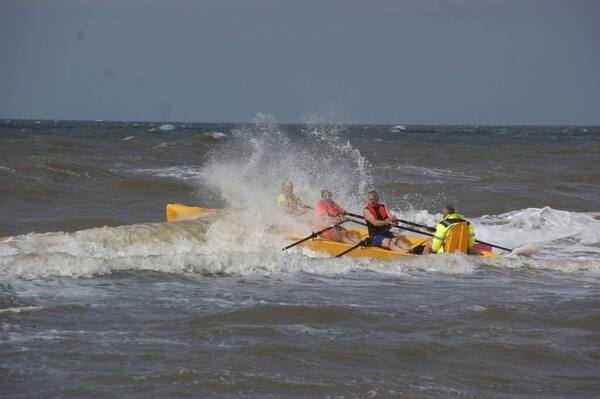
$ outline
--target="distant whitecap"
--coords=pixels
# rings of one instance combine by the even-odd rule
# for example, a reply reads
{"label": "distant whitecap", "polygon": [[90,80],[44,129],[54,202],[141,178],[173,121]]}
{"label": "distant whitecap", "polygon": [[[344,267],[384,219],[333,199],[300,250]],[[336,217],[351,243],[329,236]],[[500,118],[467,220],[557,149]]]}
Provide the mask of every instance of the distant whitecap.
{"label": "distant whitecap", "polygon": [[160,132],[161,131],[167,131],[174,130],[175,128],[175,126],[171,124],[164,124],[159,127]]}
{"label": "distant whitecap", "polygon": [[215,131],[213,131],[204,133],[205,138],[206,137],[209,137],[215,139],[219,139],[224,137],[227,136],[223,133]]}

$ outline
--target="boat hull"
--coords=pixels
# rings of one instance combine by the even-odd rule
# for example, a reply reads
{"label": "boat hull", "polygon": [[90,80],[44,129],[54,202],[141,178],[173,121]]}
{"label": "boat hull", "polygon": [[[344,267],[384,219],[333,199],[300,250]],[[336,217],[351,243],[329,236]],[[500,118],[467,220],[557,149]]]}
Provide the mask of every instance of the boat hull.
{"label": "boat hull", "polygon": [[[187,220],[209,215],[217,211],[217,209],[194,207],[178,204],[166,204],[166,217],[168,222],[173,222],[181,220]],[[352,247],[352,245],[337,242],[322,238],[317,238],[306,241],[298,245],[322,254],[334,256],[339,254]],[[344,255],[351,257],[366,257],[378,260],[412,256],[419,256],[411,254],[398,252],[376,247],[359,247]],[[410,241],[411,248],[425,243],[430,237],[404,236]],[[346,228],[353,234],[362,240],[368,237],[367,229],[358,228]],[[479,251],[482,253],[472,256],[494,257],[498,257],[498,255],[488,251]],[[305,237],[293,236],[288,239],[293,242],[298,241]]]}
{"label": "boat hull", "polygon": [[[359,247],[345,254],[344,257],[348,256],[353,257],[367,257],[378,260],[393,259],[393,258],[419,256],[417,255],[393,251],[377,247],[369,247]],[[318,239],[308,240],[299,245],[320,253],[333,256],[337,255],[351,248],[352,245],[332,241],[327,239],[317,238]],[[429,237],[406,236],[402,235],[410,241],[410,248],[423,244],[429,240]],[[361,240],[367,238],[368,234],[366,229],[352,228],[346,228]],[[498,257],[498,255],[488,251],[481,251],[481,253],[473,256],[494,257]],[[293,241],[298,241],[305,237],[296,236],[298,237],[289,237]]]}

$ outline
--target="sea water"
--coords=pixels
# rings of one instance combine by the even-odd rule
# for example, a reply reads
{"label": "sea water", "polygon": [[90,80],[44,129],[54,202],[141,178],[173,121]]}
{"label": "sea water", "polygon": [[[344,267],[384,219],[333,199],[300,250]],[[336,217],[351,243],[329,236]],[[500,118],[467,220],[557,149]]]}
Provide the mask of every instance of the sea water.
{"label": "sea water", "polygon": [[[519,398],[596,398],[600,393],[600,168],[600,127],[409,126],[307,124],[282,125],[261,117],[249,124],[134,123],[0,120],[0,394],[1,398],[144,397]],[[283,251],[289,234],[308,235],[310,215],[298,218],[283,214],[274,204],[283,182],[290,180],[305,203],[314,205],[322,188],[333,191],[334,199],[349,212],[361,213],[368,189],[378,189],[382,202],[402,219],[431,226],[440,218],[443,205],[452,204],[472,222],[479,239],[513,249],[512,253],[494,250],[505,258],[477,258],[457,254],[377,261],[366,258],[332,258],[300,248]],[[166,224],[163,209],[168,202],[222,209],[206,218]]]}

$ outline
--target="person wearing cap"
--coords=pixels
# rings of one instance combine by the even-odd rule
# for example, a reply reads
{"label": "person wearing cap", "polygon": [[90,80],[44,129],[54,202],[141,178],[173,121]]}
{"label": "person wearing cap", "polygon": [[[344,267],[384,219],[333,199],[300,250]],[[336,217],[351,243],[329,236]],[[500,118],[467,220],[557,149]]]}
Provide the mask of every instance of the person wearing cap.
{"label": "person wearing cap", "polygon": [[452,228],[452,227],[458,223],[468,223],[468,253],[474,254],[480,252],[473,248],[475,240],[475,234],[474,229],[471,224],[464,219],[464,215],[456,213],[454,206],[448,205],[443,208],[442,213],[443,218],[436,224],[436,230],[433,238],[427,241],[423,249],[422,255],[427,255],[431,253],[444,253],[444,245],[449,232]]}

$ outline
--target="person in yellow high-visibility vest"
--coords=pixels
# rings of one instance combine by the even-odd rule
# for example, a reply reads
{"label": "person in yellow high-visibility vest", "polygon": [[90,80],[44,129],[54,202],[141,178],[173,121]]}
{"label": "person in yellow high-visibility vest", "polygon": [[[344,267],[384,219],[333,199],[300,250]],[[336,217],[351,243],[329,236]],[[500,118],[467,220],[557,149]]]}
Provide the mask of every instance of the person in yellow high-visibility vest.
{"label": "person in yellow high-visibility vest", "polygon": [[297,197],[294,193],[294,187],[292,181],[287,181],[282,184],[282,191],[276,199],[276,204],[282,208],[286,213],[298,215],[306,212],[305,207],[301,199]]}
{"label": "person in yellow high-visibility vest", "polygon": [[427,255],[431,253],[444,253],[444,246],[449,232],[456,223],[468,223],[468,253],[474,253],[479,252],[473,248],[475,240],[475,234],[472,225],[464,219],[464,215],[456,213],[455,208],[451,205],[447,205],[442,211],[443,219],[436,224],[436,229],[435,234],[432,240],[427,241],[423,250],[422,254]]}

